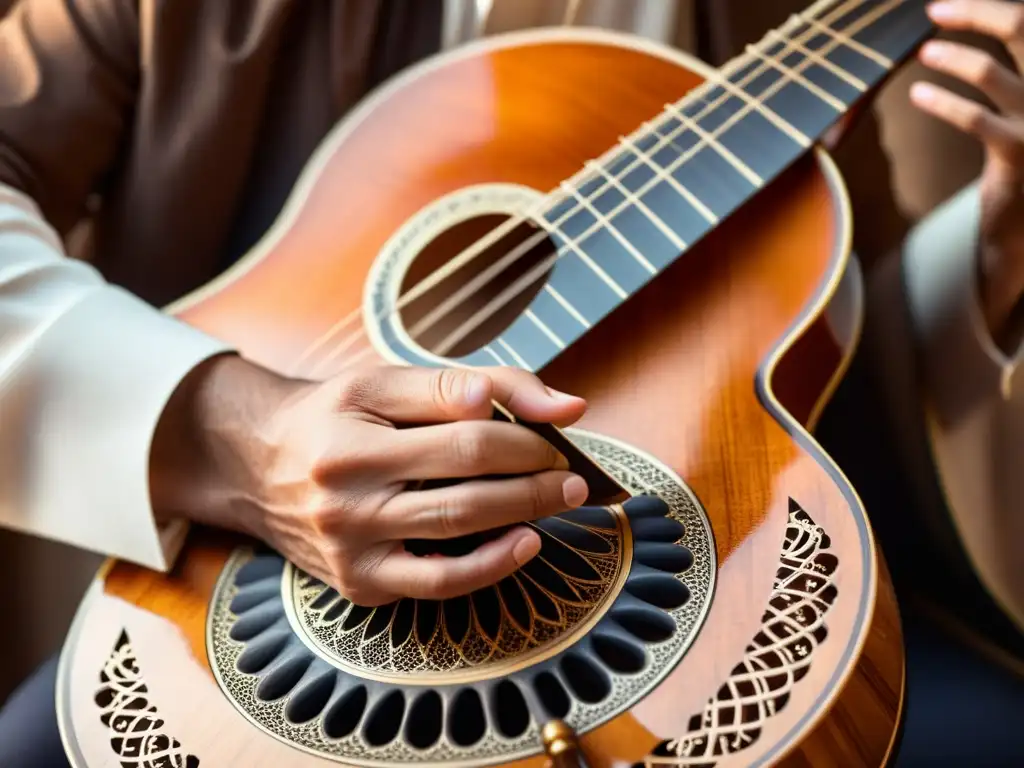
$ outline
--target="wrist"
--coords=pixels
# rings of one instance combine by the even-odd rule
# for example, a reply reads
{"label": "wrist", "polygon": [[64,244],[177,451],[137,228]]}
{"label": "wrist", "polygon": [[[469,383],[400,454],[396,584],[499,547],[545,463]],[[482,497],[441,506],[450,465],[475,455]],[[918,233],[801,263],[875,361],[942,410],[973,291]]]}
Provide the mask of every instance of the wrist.
{"label": "wrist", "polygon": [[150,461],[151,504],[158,523],[177,518],[248,533],[255,533],[259,528],[263,509],[259,467],[263,465],[270,448],[260,442],[260,426],[296,385],[232,353],[209,359],[192,370],[179,385],[166,405],[154,435]]}

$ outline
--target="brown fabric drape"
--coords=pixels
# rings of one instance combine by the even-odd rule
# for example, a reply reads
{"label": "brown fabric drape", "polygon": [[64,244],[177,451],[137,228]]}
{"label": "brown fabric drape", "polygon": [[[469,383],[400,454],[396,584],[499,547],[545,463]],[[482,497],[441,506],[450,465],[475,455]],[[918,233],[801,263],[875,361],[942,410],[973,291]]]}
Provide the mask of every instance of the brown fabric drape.
{"label": "brown fabric drape", "polygon": [[[440,45],[443,0],[370,0],[241,2],[209,0],[0,0],[10,6],[0,25],[0,180],[31,195],[61,235],[76,234],[68,250],[93,262],[108,279],[161,306],[211,279],[268,227],[299,172],[327,130],[375,84]],[[56,650],[96,558],[55,544],[4,532],[0,536],[0,602],[8,631],[0,634],[0,696],[37,662]]]}

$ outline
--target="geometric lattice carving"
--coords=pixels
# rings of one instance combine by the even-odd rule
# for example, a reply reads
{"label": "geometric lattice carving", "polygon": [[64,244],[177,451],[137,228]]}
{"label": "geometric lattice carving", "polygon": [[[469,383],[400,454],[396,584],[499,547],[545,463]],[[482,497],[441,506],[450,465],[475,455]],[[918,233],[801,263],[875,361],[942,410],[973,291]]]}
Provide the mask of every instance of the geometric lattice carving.
{"label": "geometric lattice carving", "polygon": [[93,700],[101,709],[100,721],[109,728],[111,746],[124,768],[199,768],[199,759],[185,752],[178,740],[163,733],[164,721],[159,719],[156,707],[148,700],[148,690],[140,671],[127,633],[123,630],[99,677],[101,686]]}
{"label": "geometric lattice carving", "polygon": [[702,712],[691,717],[686,736],[661,743],[645,760],[645,765],[696,768],[712,768],[720,757],[741,751],[756,742],[766,721],[787,706],[793,687],[809,672],[815,651],[828,635],[825,620],[837,594],[833,578],[838,565],[837,557],[826,551],[830,546],[829,536],[791,499],[789,518],[777,575],[760,630],[715,696],[708,701]]}

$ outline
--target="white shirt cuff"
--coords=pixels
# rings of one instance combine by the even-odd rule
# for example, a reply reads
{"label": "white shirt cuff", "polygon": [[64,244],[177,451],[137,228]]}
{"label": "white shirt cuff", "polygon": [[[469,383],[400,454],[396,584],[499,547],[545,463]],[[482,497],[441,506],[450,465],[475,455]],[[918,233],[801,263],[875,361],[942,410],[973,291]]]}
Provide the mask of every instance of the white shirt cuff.
{"label": "white shirt cuff", "polygon": [[0,525],[49,538],[163,571],[170,568],[183,543],[185,523],[175,523],[162,529],[155,524],[149,496],[149,459],[152,438],[166,403],[182,379],[198,364],[230,347],[162,313],[122,289],[105,283],[90,266],[64,258],[54,235],[26,201],[3,188],[0,195],[0,263],[0,315]]}

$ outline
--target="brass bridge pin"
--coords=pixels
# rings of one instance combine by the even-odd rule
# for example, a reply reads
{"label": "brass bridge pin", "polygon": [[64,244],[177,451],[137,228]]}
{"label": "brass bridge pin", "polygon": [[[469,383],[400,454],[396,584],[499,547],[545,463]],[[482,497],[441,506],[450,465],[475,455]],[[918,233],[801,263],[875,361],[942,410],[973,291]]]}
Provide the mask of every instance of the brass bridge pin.
{"label": "brass bridge pin", "polygon": [[542,727],[541,738],[548,760],[547,768],[587,768],[587,765],[580,752],[575,731],[562,720],[557,719],[549,721]]}

